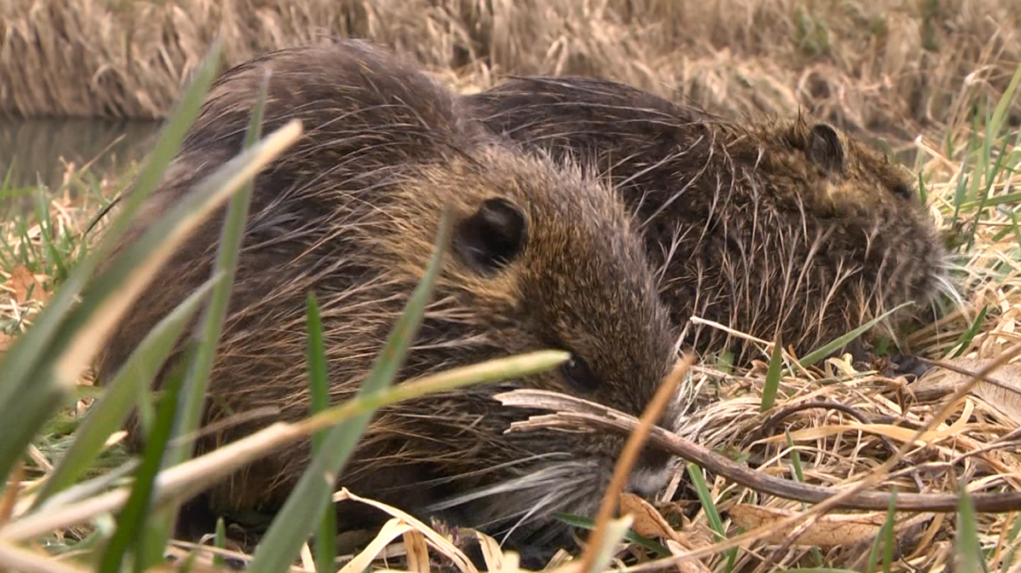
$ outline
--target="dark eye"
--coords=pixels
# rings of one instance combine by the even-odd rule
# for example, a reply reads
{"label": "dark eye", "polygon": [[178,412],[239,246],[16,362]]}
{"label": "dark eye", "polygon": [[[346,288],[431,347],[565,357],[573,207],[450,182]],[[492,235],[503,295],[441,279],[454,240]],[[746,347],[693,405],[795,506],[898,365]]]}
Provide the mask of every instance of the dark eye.
{"label": "dark eye", "polygon": [[897,196],[903,199],[911,199],[913,195],[913,189],[909,185],[903,184],[899,184],[893,187],[893,193]]}
{"label": "dark eye", "polygon": [[572,355],[571,359],[564,363],[561,368],[564,375],[570,383],[580,390],[586,392],[593,392],[599,385],[599,381],[588,365],[583,359]]}

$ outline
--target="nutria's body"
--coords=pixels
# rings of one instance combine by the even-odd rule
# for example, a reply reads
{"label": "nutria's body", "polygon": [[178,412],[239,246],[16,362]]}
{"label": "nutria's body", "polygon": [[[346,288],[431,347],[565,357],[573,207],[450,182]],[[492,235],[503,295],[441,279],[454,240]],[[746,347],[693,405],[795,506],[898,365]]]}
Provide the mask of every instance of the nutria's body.
{"label": "nutria's body", "polygon": [[[732,122],[615,82],[597,79],[533,77],[513,78],[487,91],[464,97],[483,123],[529,148],[561,159],[569,157],[608,176],[636,216],[675,323],[685,325],[693,314],[766,340],[776,337],[804,354],[910,299],[924,307],[934,292],[945,284],[943,250],[934,226],[916,198],[910,173],[871,149],[824,124],[811,124],[801,116],[790,122]],[[684,341],[701,351],[719,351],[730,337],[723,331],[691,323]],[[734,350],[747,357],[749,346],[730,338]]]}
{"label": "nutria's body", "polygon": [[[236,412],[269,406],[282,409],[281,419],[296,420],[308,414],[304,319],[306,294],[314,291],[321,306],[333,400],[354,395],[432,255],[442,205],[451,204],[455,231],[435,293],[399,380],[526,351],[560,347],[579,359],[546,374],[409,401],[379,411],[338,483],[356,492],[425,515],[435,503],[456,500],[446,518],[499,533],[517,525],[511,544],[542,541],[561,529],[548,517],[553,510],[588,512],[595,508],[622,442],[618,437],[556,433],[503,435],[510,422],[530,412],[501,408],[493,394],[523,385],[576,393],[639,415],[675,360],[676,333],[660,300],[642,246],[619,197],[581,173],[526,154],[465,117],[456,97],[393,55],[361,42],[341,41],[276,52],[230,70],[217,81],[162,187],[157,190],[136,225],[140,230],[199,179],[239,151],[262,78],[271,71],[264,127],[266,133],[297,117],[306,129],[299,142],[256,179],[250,216],[207,402],[206,423]],[[222,210],[186,243],[119,327],[98,367],[100,378],[109,380],[147,329],[209,276],[222,220]],[[280,505],[308,462],[308,444],[281,451],[209,492],[210,505],[218,512]],[[650,451],[637,469],[643,485],[662,485],[667,459]],[[220,432],[198,444],[200,453],[257,428],[252,423]],[[495,488],[475,498],[466,495],[488,487]],[[351,525],[352,514],[344,512],[341,523]]]}

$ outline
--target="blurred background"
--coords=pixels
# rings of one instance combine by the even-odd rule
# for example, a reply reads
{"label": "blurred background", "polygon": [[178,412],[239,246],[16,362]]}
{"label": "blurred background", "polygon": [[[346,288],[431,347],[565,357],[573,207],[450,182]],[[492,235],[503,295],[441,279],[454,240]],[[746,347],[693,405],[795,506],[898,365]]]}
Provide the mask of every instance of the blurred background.
{"label": "blurred background", "polygon": [[[937,150],[952,129],[971,122],[976,111],[995,105],[1021,59],[1018,0],[511,0],[5,0],[0,6],[0,173],[10,175],[9,186],[59,186],[70,171],[89,163],[90,177],[114,177],[142,155],[213,38],[224,38],[227,67],[268,50],[313,41],[326,34],[366,38],[406,52],[461,90],[485,89],[506,74],[586,75],[621,80],[675,100],[687,99],[719,113],[789,115],[803,109],[889,146],[910,164],[919,135]],[[1015,103],[1007,122],[1016,126],[1020,114]]]}

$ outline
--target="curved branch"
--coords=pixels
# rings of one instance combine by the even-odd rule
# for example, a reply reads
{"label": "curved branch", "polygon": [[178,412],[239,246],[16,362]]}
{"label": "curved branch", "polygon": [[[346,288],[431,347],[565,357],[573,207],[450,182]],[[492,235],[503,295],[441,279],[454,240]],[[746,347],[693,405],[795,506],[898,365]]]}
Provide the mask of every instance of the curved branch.
{"label": "curved branch", "polygon": [[[817,486],[774,477],[748,468],[656,425],[650,430],[648,443],[741,485],[762,493],[786,499],[812,503],[817,503],[844,492],[843,488]],[[559,393],[537,390],[516,390],[499,394],[494,397],[506,406],[553,411],[558,413],[532,416],[526,421],[513,423],[508,432],[530,431],[545,428],[577,428],[582,425],[601,430],[627,434],[636,427],[638,421],[634,417],[604,406]],[[958,511],[959,499],[956,494],[897,493],[894,507],[899,511],[950,513]],[[995,513],[1021,510],[1021,492],[977,493],[970,495],[975,510],[984,513]],[[889,492],[859,492],[839,503],[840,508],[883,511],[888,509],[892,496]]]}

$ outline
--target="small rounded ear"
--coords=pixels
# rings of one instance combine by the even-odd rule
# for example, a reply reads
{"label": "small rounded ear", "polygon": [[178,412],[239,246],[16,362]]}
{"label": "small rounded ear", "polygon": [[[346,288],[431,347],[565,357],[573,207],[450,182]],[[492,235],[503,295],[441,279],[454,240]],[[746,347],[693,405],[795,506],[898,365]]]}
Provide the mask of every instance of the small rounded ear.
{"label": "small rounded ear", "polygon": [[842,171],[844,167],[844,149],[838,134],[833,128],[825,124],[817,124],[812,128],[807,153],[809,159],[829,171],[838,172]]}
{"label": "small rounded ear", "polygon": [[519,255],[525,244],[527,233],[525,215],[514,203],[502,198],[491,198],[484,200],[475,212],[458,223],[455,233],[453,245],[455,250],[468,265],[483,273],[492,273],[512,261]]}

